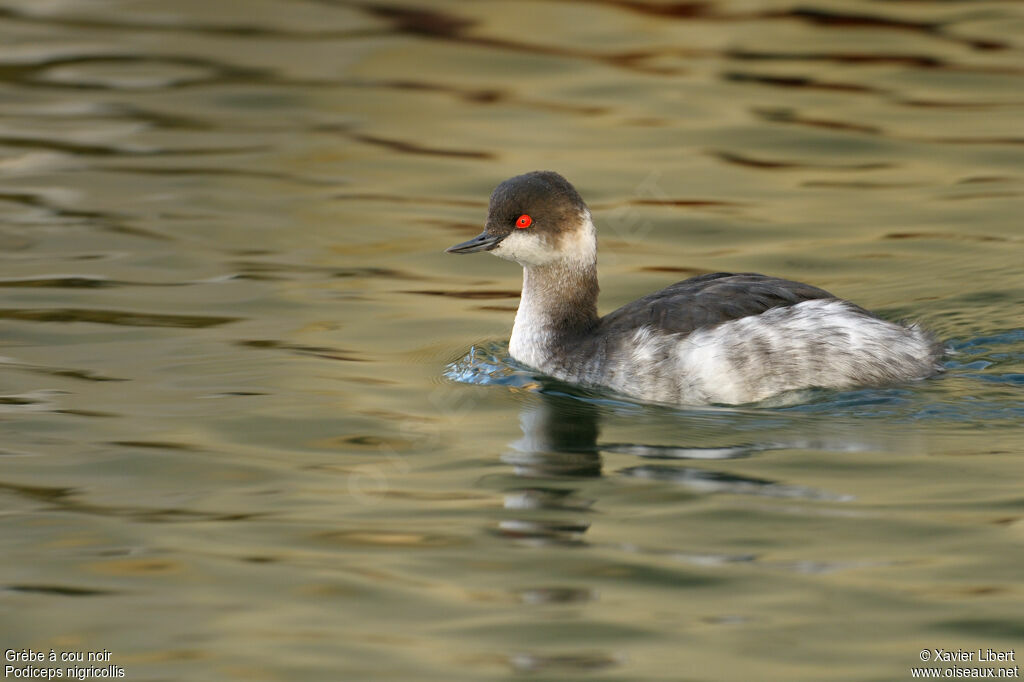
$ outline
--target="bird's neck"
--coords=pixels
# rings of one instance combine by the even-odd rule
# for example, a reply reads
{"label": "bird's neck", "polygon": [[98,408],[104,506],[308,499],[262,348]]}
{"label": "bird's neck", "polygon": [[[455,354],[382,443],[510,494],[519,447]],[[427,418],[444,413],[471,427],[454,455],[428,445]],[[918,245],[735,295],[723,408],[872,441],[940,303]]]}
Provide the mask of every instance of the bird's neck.
{"label": "bird's neck", "polygon": [[597,302],[599,290],[595,262],[561,262],[540,266],[524,267],[523,287],[510,342],[510,353],[516,359],[539,369],[545,369],[554,349],[571,345],[591,330],[598,323]]}

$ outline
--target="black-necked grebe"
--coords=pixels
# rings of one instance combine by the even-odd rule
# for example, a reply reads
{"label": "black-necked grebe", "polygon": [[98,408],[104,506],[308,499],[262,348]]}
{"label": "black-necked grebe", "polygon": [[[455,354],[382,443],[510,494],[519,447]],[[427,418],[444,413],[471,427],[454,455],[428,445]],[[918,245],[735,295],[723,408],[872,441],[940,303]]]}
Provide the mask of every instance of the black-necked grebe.
{"label": "black-necked grebe", "polygon": [[492,192],[485,229],[478,237],[446,249],[451,253],[487,251],[524,267],[522,294],[508,347],[512,358],[556,378],[585,386],[603,386],[635,398],[677,404],[738,404],[756,402],[783,393],[816,387],[837,389],[882,385],[927,377],[941,371],[942,347],[930,333],[915,325],[905,326],[883,320],[858,306],[813,286],[752,273],[716,273],[693,277],[632,302],[602,317],[598,317],[597,242],[590,211],[572,185],[556,172],[536,171],[505,180]]}

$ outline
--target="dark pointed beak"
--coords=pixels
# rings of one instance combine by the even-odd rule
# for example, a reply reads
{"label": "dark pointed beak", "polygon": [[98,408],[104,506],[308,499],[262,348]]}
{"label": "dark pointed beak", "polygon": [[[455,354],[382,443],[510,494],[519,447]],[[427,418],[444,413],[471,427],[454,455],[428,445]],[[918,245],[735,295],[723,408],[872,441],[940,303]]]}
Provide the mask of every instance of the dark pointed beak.
{"label": "dark pointed beak", "polygon": [[486,231],[472,239],[452,246],[446,249],[446,253],[454,253],[458,254],[471,253],[493,249],[498,243],[504,239],[506,235],[498,235],[490,234]]}

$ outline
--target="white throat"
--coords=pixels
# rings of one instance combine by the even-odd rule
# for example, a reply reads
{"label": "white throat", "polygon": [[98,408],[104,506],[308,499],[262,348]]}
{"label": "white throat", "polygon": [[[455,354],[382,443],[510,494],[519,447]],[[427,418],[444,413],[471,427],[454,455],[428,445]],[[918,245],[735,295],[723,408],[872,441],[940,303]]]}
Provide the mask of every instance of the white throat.
{"label": "white throat", "polygon": [[517,262],[525,268],[561,264],[585,267],[596,263],[597,255],[597,245],[596,232],[589,210],[585,209],[579,215],[577,224],[570,229],[555,233],[535,233],[528,229],[516,229],[502,240],[491,252],[494,255]]}
{"label": "white throat", "polygon": [[[577,307],[577,300],[590,298],[588,306],[594,307],[596,294],[596,271],[597,249],[596,231],[588,209],[581,212],[579,228],[561,236],[556,248],[545,248],[542,239],[530,238],[528,248],[524,248],[525,239],[518,239],[509,245],[507,252],[498,255],[518,261],[524,268],[522,292],[510,340],[509,351],[514,359],[539,369],[544,369],[551,364],[550,354],[560,330],[557,323],[565,318],[566,307]],[[502,247],[517,234],[513,234],[502,241]]]}

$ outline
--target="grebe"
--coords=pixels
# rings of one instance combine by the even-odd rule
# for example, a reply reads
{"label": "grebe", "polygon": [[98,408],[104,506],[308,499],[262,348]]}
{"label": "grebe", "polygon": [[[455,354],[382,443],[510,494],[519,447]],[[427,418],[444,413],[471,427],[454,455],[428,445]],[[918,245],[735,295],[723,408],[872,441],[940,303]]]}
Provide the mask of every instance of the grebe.
{"label": "grebe", "polygon": [[563,381],[591,387],[606,387],[634,398],[674,404],[739,404],[757,402],[783,393],[816,387],[832,389],[878,386],[928,377],[942,370],[943,348],[933,335],[916,325],[906,326],[886,321],[856,305],[810,285],[752,273],[713,273],[690,278],[638,299],[602,317],[598,316],[597,239],[590,211],[571,183],[553,171],[535,171],[504,180],[493,192],[483,233],[446,251],[459,254],[485,251],[520,264],[524,270],[522,293],[508,348],[513,359]]}

